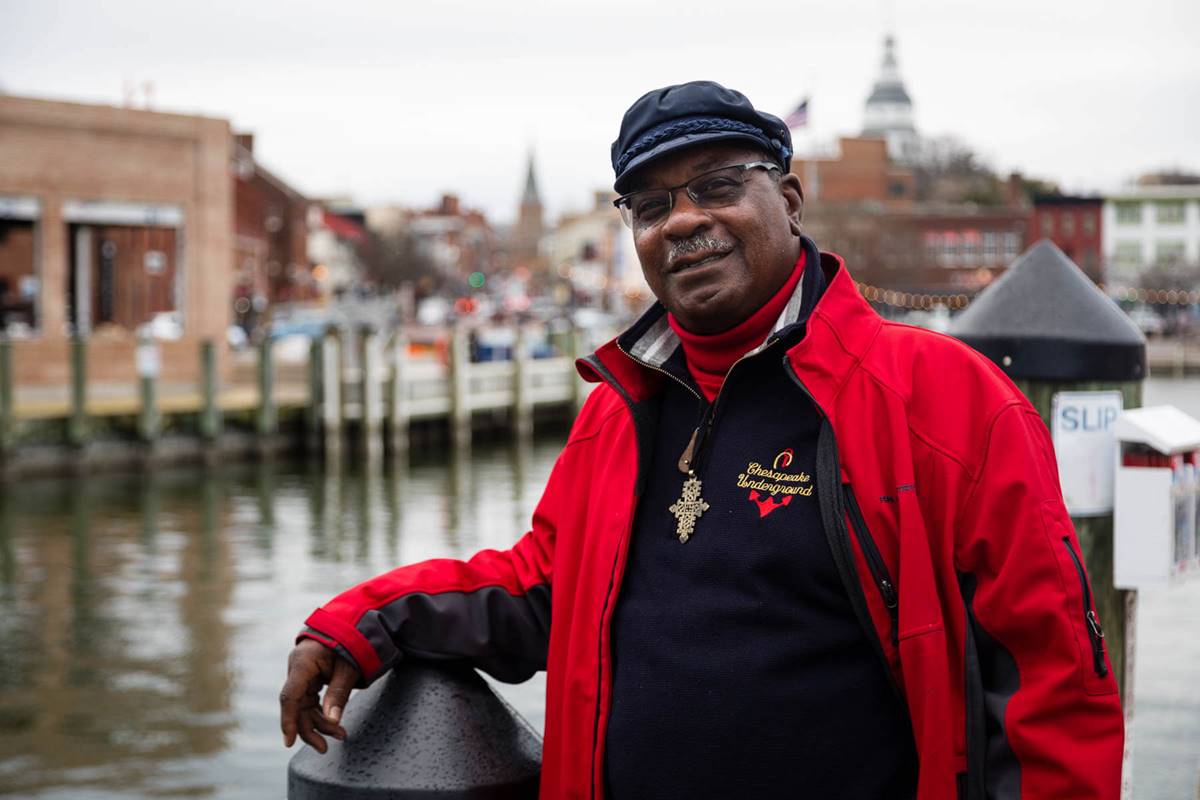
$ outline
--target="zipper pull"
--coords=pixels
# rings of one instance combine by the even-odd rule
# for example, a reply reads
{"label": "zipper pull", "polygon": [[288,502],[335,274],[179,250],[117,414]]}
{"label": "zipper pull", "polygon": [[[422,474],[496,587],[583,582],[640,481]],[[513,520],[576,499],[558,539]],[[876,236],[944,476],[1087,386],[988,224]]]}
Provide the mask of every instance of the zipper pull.
{"label": "zipper pull", "polygon": [[898,608],[898,598],[894,587],[890,580],[885,578],[880,581],[880,588],[886,607],[890,610]]}
{"label": "zipper pull", "polygon": [[677,465],[679,471],[685,475],[691,474],[697,440],[700,432],[700,428],[698,425],[694,430],[685,449],[679,458]]}

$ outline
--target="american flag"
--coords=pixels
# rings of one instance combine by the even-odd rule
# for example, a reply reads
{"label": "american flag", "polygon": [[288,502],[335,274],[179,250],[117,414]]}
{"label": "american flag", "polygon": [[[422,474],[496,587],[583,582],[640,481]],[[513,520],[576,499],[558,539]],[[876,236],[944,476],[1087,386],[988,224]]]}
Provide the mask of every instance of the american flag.
{"label": "american flag", "polygon": [[792,112],[785,117],[784,121],[789,130],[806,126],[808,121],[808,110],[809,98],[805,97]]}

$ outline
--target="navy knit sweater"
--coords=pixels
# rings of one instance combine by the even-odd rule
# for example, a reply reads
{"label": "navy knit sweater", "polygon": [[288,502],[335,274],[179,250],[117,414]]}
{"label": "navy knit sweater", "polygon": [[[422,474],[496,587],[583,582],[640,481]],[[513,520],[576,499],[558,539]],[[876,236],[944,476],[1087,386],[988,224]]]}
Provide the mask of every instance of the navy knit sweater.
{"label": "navy knit sweater", "polygon": [[819,413],[784,369],[783,353],[803,335],[802,323],[780,332],[780,340],[735,366],[717,398],[714,424],[700,451],[696,468],[708,506],[686,545],[675,536],[676,518],[667,510],[679,497],[684,478],[676,464],[695,427],[711,410],[693,384],[680,348],[663,366],[680,380],[666,380],[645,491],[639,501],[630,552],[613,621],[613,698],[606,739],[605,782],[609,800],[641,798],[902,798],[914,795],[917,764],[908,718],[853,611],[833,561],[821,523],[814,472]]}

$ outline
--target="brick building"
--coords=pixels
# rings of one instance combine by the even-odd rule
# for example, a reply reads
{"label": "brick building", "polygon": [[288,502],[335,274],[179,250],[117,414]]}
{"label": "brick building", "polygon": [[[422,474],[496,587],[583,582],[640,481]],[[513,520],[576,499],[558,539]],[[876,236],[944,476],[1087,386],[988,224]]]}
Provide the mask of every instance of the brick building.
{"label": "brick building", "polygon": [[92,381],[133,381],[136,331],[144,323],[165,319],[182,333],[179,339],[163,342],[162,372],[167,380],[194,377],[199,340],[207,338],[223,341],[230,318],[233,188],[229,179],[230,130],[225,120],[0,95],[0,305],[5,329],[13,339],[16,384],[64,384],[68,378],[68,342],[73,333],[90,338],[88,370]]}
{"label": "brick building", "polygon": [[868,205],[823,205],[805,210],[805,228],[823,248],[842,254],[857,281],[888,290],[939,295],[960,294],[971,295],[989,285],[1022,252],[1026,244],[1027,211],[1016,207],[983,208],[922,206],[904,210],[888,210]]}
{"label": "brick building", "polygon": [[239,323],[252,328],[255,320],[270,304],[316,298],[318,291],[309,267],[307,249],[309,199],[255,161],[252,134],[239,134],[234,137],[231,156],[234,192],[234,285],[232,301]]}
{"label": "brick building", "polygon": [[1033,198],[1033,206],[1029,217],[1028,241],[1032,243],[1044,238],[1051,240],[1096,283],[1103,282],[1102,235],[1102,220],[1103,198],[1087,196],[1051,195],[1038,195]]}
{"label": "brick building", "polygon": [[839,141],[838,154],[828,158],[794,159],[791,171],[799,177],[804,187],[806,203],[824,203],[828,204],[857,203],[877,204],[890,209],[906,209],[912,207],[916,197],[914,172],[910,169],[893,163],[889,156],[887,142],[882,138],[843,137]]}
{"label": "brick building", "polygon": [[887,144],[882,138],[842,138],[837,156],[794,160],[792,170],[801,179],[805,192],[804,227],[822,246],[845,256],[857,281],[891,290],[935,294],[972,294],[990,283],[1023,249],[1027,240],[1028,211],[1020,205],[986,206],[964,203],[917,203],[914,171],[890,159]]}

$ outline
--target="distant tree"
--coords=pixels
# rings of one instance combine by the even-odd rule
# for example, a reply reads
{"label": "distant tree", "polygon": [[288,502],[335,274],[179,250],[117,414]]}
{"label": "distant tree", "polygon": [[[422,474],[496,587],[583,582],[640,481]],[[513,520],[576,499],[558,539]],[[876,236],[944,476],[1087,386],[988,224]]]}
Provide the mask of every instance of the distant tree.
{"label": "distant tree", "polygon": [[1200,174],[1189,172],[1180,168],[1173,168],[1144,174],[1137,178],[1136,183],[1141,186],[1190,186],[1200,184]]}
{"label": "distant tree", "polygon": [[916,198],[919,202],[944,203],[975,203],[986,206],[1002,206],[1005,200],[1002,182],[987,164],[963,142],[948,137],[926,141],[910,164],[915,176]]}
{"label": "distant tree", "polygon": [[1167,261],[1144,268],[1139,274],[1138,281],[1142,289],[1157,290],[1166,290],[1195,291],[1200,288],[1200,265],[1186,263],[1182,261]]}
{"label": "distant tree", "polygon": [[369,277],[382,288],[393,289],[409,283],[427,286],[438,284],[440,276],[432,259],[422,249],[417,239],[406,226],[386,233],[372,230],[365,247],[364,259]]}

